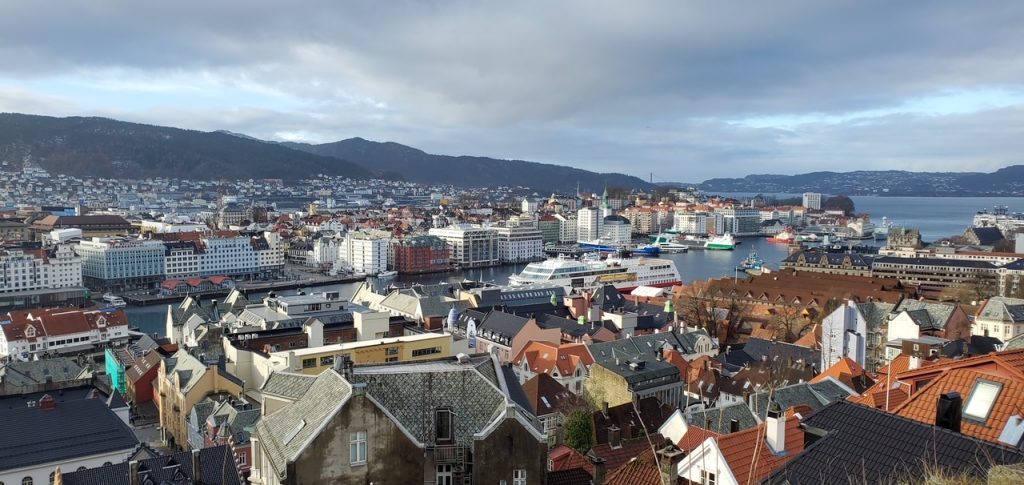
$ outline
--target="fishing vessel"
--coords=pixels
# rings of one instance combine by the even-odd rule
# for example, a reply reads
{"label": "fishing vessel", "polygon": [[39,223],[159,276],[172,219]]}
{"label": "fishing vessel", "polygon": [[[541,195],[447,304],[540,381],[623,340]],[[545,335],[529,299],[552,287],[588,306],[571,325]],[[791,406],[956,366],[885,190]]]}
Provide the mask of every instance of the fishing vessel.
{"label": "fishing vessel", "polygon": [[707,240],[704,246],[706,249],[713,250],[733,250],[736,244],[735,240],[731,234],[723,234],[725,235],[712,237]]}
{"label": "fishing vessel", "polygon": [[681,277],[673,261],[668,259],[635,257],[628,258],[612,255],[602,261],[597,254],[589,254],[579,260],[563,257],[551,258],[542,262],[530,263],[520,273],[509,278],[510,286],[519,287],[534,285],[559,285],[568,288],[582,289],[598,287],[610,284],[622,292],[630,291],[640,286],[666,287],[681,284]]}
{"label": "fishing vessel", "polygon": [[756,252],[751,252],[737,267],[737,271],[742,271],[755,276],[767,272],[767,268],[764,267],[764,261],[758,256]]}
{"label": "fishing vessel", "polygon": [[652,244],[660,249],[661,252],[670,253],[679,253],[686,252],[691,246],[678,241],[674,235],[665,233],[656,236]]}

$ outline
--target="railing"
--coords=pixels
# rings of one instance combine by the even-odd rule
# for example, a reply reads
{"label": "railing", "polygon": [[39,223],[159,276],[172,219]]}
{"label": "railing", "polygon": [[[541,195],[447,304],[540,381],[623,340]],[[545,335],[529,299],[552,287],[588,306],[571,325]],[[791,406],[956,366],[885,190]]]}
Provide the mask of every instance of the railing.
{"label": "railing", "polygon": [[463,464],[466,460],[467,450],[466,446],[460,445],[438,445],[434,447],[434,461],[438,464]]}

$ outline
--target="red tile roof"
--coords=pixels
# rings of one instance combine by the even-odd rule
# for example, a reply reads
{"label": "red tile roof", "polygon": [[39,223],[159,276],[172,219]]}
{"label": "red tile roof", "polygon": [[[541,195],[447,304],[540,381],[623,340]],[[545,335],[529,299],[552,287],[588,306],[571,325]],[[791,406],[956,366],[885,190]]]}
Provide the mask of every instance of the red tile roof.
{"label": "red tile roof", "polygon": [[789,415],[786,420],[785,427],[785,455],[775,455],[768,446],[765,435],[766,431],[765,424],[739,432],[726,435],[717,438],[718,447],[734,476],[739,484],[759,483],[774,470],[784,464],[802,451],[804,442],[803,432],[799,426],[799,420]]}
{"label": "red tile roof", "polygon": [[641,460],[645,460],[651,463],[657,463],[651,443],[660,443],[664,440],[658,435],[652,435],[650,441],[645,437],[622,441],[621,446],[614,448],[608,443],[596,445],[591,451],[592,454],[605,460],[606,473],[610,473],[634,459]]}
{"label": "red tile roof", "polygon": [[640,459],[634,459],[609,474],[605,480],[605,485],[663,485],[662,476],[658,467],[650,463]]}
{"label": "red tile roof", "polygon": [[123,310],[117,310],[110,312],[104,312],[92,309],[87,310],[63,308],[38,309],[10,311],[2,318],[12,323],[0,325],[8,341],[23,340],[35,341],[25,335],[29,327],[33,328],[37,338],[45,336],[54,337],[71,334],[88,332],[93,329],[100,328],[100,323],[105,327],[128,325],[128,320]]}
{"label": "red tile roof", "polygon": [[550,342],[532,341],[525,346],[513,360],[514,364],[519,366],[525,358],[531,371],[538,373],[550,374],[556,367],[560,376],[571,376],[581,362],[588,369],[594,361],[586,345],[578,343],[569,343],[555,344]]}
{"label": "red tile roof", "polygon": [[586,470],[589,474],[593,475],[593,464],[584,455],[573,449],[563,444],[555,447],[549,452],[549,460],[551,463],[551,471],[558,471],[569,470],[578,468]]}

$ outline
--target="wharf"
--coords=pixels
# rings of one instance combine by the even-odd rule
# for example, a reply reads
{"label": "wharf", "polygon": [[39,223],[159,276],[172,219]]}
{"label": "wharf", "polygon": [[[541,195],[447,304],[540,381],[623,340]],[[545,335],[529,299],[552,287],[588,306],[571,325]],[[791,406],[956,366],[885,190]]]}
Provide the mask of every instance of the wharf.
{"label": "wharf", "polygon": [[[264,282],[239,282],[235,288],[247,296],[253,293],[261,293],[273,291],[287,290],[359,282],[364,280],[366,276],[333,277],[317,275],[316,277],[291,280]],[[124,295],[124,299],[130,306],[145,306],[181,302],[188,296],[203,298],[217,298],[225,296],[230,293],[230,290],[216,290],[212,291],[191,293],[187,295]]]}

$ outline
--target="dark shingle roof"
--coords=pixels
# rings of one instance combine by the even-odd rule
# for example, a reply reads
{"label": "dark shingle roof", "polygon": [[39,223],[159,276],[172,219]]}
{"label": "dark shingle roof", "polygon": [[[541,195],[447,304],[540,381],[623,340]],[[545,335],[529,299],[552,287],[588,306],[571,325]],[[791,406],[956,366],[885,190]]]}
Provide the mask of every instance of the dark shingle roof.
{"label": "dark shingle roof", "polygon": [[547,472],[547,485],[591,485],[592,481],[591,475],[585,470],[581,468],[575,468],[575,469]]}
{"label": "dark shingle roof", "polygon": [[92,455],[123,450],[132,451],[139,443],[130,430],[107,406],[105,401],[98,399],[81,399],[58,403],[54,409],[44,410],[37,407],[0,410],[0,423],[4,423],[3,438],[0,442],[0,470],[5,470],[61,461]]}
{"label": "dark shingle roof", "polygon": [[[147,478],[156,484],[170,483],[176,485],[190,485],[194,483],[236,485],[241,483],[236,465],[227,445],[199,449],[200,481],[194,481],[192,452],[183,452],[142,460],[139,469],[141,483],[148,483]],[[62,474],[62,484],[67,485],[130,485],[128,462],[117,464]]]}
{"label": "dark shingle roof", "polygon": [[886,264],[943,267],[960,268],[994,269],[998,268],[992,263],[987,261],[973,260],[959,260],[940,258],[909,258],[889,256],[879,258],[874,261],[875,264]]}
{"label": "dark shingle roof", "polygon": [[909,479],[916,482],[927,469],[939,467],[958,473],[964,473],[983,478],[992,465],[1024,462],[1024,455],[1021,451],[984,442],[944,429],[914,421],[846,401],[839,401],[805,418],[802,425],[827,432],[826,436],[819,439],[771,475],[766,483],[796,485],[830,483],[896,483]]}
{"label": "dark shingle roof", "polygon": [[820,362],[820,351],[806,347],[788,343],[753,338],[741,347],[731,346],[728,352],[723,352],[714,358],[729,366],[730,370],[735,371],[748,364],[755,365],[760,361],[775,362],[787,362],[791,359],[795,362],[801,362],[815,365]]}
{"label": "dark shingle roof", "polygon": [[700,427],[719,434],[728,434],[730,430],[730,424],[733,419],[737,420],[740,431],[757,426],[757,420],[746,403],[736,403],[725,406],[691,411],[686,412],[686,420],[688,424]]}

